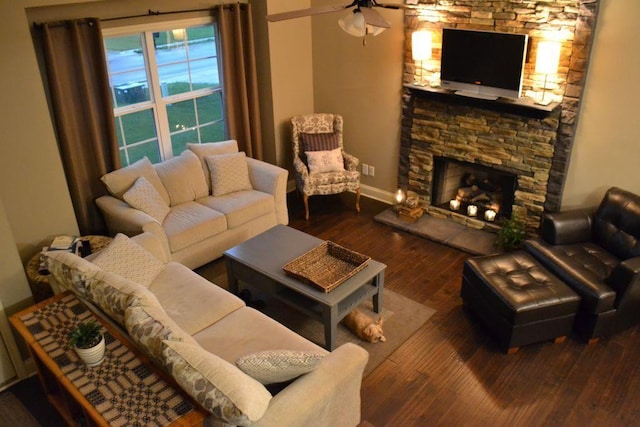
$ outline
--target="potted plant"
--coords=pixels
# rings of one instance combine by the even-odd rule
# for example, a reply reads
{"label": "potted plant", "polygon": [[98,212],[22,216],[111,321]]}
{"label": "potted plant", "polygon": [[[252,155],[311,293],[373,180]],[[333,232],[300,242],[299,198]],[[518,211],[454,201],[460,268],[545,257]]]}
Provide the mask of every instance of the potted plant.
{"label": "potted plant", "polygon": [[94,319],[86,322],[81,322],[69,333],[69,342],[74,348],[79,357],[84,361],[87,366],[97,366],[103,361],[105,352],[105,340],[101,330],[101,326]]}
{"label": "potted plant", "polygon": [[509,251],[521,248],[527,237],[526,230],[526,223],[517,217],[518,216],[513,215],[511,217],[503,222],[502,227],[498,232],[498,237],[496,243],[498,247],[505,251]]}

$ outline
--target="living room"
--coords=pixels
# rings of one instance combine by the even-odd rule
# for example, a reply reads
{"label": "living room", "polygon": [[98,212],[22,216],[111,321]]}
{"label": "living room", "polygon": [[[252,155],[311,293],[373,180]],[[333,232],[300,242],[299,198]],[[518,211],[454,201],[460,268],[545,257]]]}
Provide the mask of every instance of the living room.
{"label": "living room", "polygon": [[[391,22],[391,28],[362,45],[362,40],[347,35],[338,28],[335,14],[269,24],[257,18],[267,13],[277,13],[309,6],[331,5],[332,1],[270,1],[253,3],[263,95],[263,123],[266,161],[291,169],[288,121],[292,115],[316,111],[337,112],[345,117],[345,142],[347,149],[364,163],[375,166],[375,176],[362,176],[362,195],[389,201],[397,186],[401,128],[403,68],[409,41],[402,11],[383,11],[385,18]],[[103,18],[128,14],[146,13],[147,9],[174,10],[175,2],[122,1],[88,2],[30,0],[3,3],[0,7],[4,22],[2,36],[4,51],[2,112],[5,121],[0,173],[0,215],[2,264],[0,286],[0,301],[6,313],[10,314],[29,304],[31,295],[23,269],[24,262],[48,240],[59,234],[77,234],[77,228],[61,164],[42,79],[34,49],[27,10],[55,6],[46,20],[56,20],[74,16],[78,9],[89,10]],[[640,17],[640,8],[634,3],[602,0],[598,2],[598,18],[573,149],[562,195],[561,209],[595,206],[607,188],[615,185],[640,194],[639,174],[636,165],[640,147],[635,140],[640,130],[633,114],[633,103],[638,97],[638,87],[630,83],[640,71],[640,59],[636,47],[640,39],[634,25]],[[200,8],[221,2],[188,2],[180,3],[180,9]]]}

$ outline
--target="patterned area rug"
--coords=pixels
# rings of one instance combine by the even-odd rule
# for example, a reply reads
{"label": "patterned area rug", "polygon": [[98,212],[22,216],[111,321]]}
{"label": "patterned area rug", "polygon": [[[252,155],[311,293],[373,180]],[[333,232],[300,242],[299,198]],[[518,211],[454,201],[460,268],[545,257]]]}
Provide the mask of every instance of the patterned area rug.
{"label": "patterned area rug", "polygon": [[[434,310],[385,288],[383,295],[383,308],[381,314],[383,318],[383,329],[386,341],[381,343],[370,343],[361,340],[342,325],[338,325],[337,346],[350,342],[359,345],[369,352],[369,361],[364,373],[365,377],[388,357],[421,326],[434,314]],[[308,339],[324,347],[324,329],[321,323],[309,318],[285,304],[263,295],[255,295],[255,298],[264,299],[265,305],[261,311]],[[210,266],[204,266],[195,271],[202,276],[228,290],[226,272],[221,275],[221,267],[213,262]],[[380,315],[373,312],[371,300],[368,300],[358,308],[375,319]]]}

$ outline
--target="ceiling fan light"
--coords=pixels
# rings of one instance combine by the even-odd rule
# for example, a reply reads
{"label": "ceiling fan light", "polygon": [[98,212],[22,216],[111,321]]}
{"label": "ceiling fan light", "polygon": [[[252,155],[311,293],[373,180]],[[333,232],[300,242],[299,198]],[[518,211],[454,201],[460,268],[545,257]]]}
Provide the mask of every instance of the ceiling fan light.
{"label": "ceiling fan light", "polygon": [[346,15],[342,17],[337,21],[339,25],[342,30],[351,35],[357,37],[362,37],[367,34],[366,29],[366,22],[361,12],[357,9],[352,12],[350,12]]}

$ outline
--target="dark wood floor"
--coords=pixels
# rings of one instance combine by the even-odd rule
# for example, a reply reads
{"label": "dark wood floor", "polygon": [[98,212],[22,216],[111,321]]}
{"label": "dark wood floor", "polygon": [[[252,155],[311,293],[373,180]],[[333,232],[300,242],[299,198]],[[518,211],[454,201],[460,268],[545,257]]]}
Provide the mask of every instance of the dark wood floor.
{"label": "dark wood floor", "polygon": [[560,345],[547,342],[524,347],[515,355],[504,355],[473,317],[462,309],[460,290],[462,266],[468,254],[375,222],[373,216],[385,208],[383,204],[366,199],[361,202],[362,212],[357,216],[350,196],[311,197],[311,218],[306,222],[300,209],[301,202],[295,195],[290,199],[291,226],[316,236],[336,242],[387,264],[385,287],[437,310],[436,314],[362,382],[362,426],[425,426],[429,425],[474,426],[551,426],[621,426],[640,425],[640,326],[588,346],[573,336]]}

